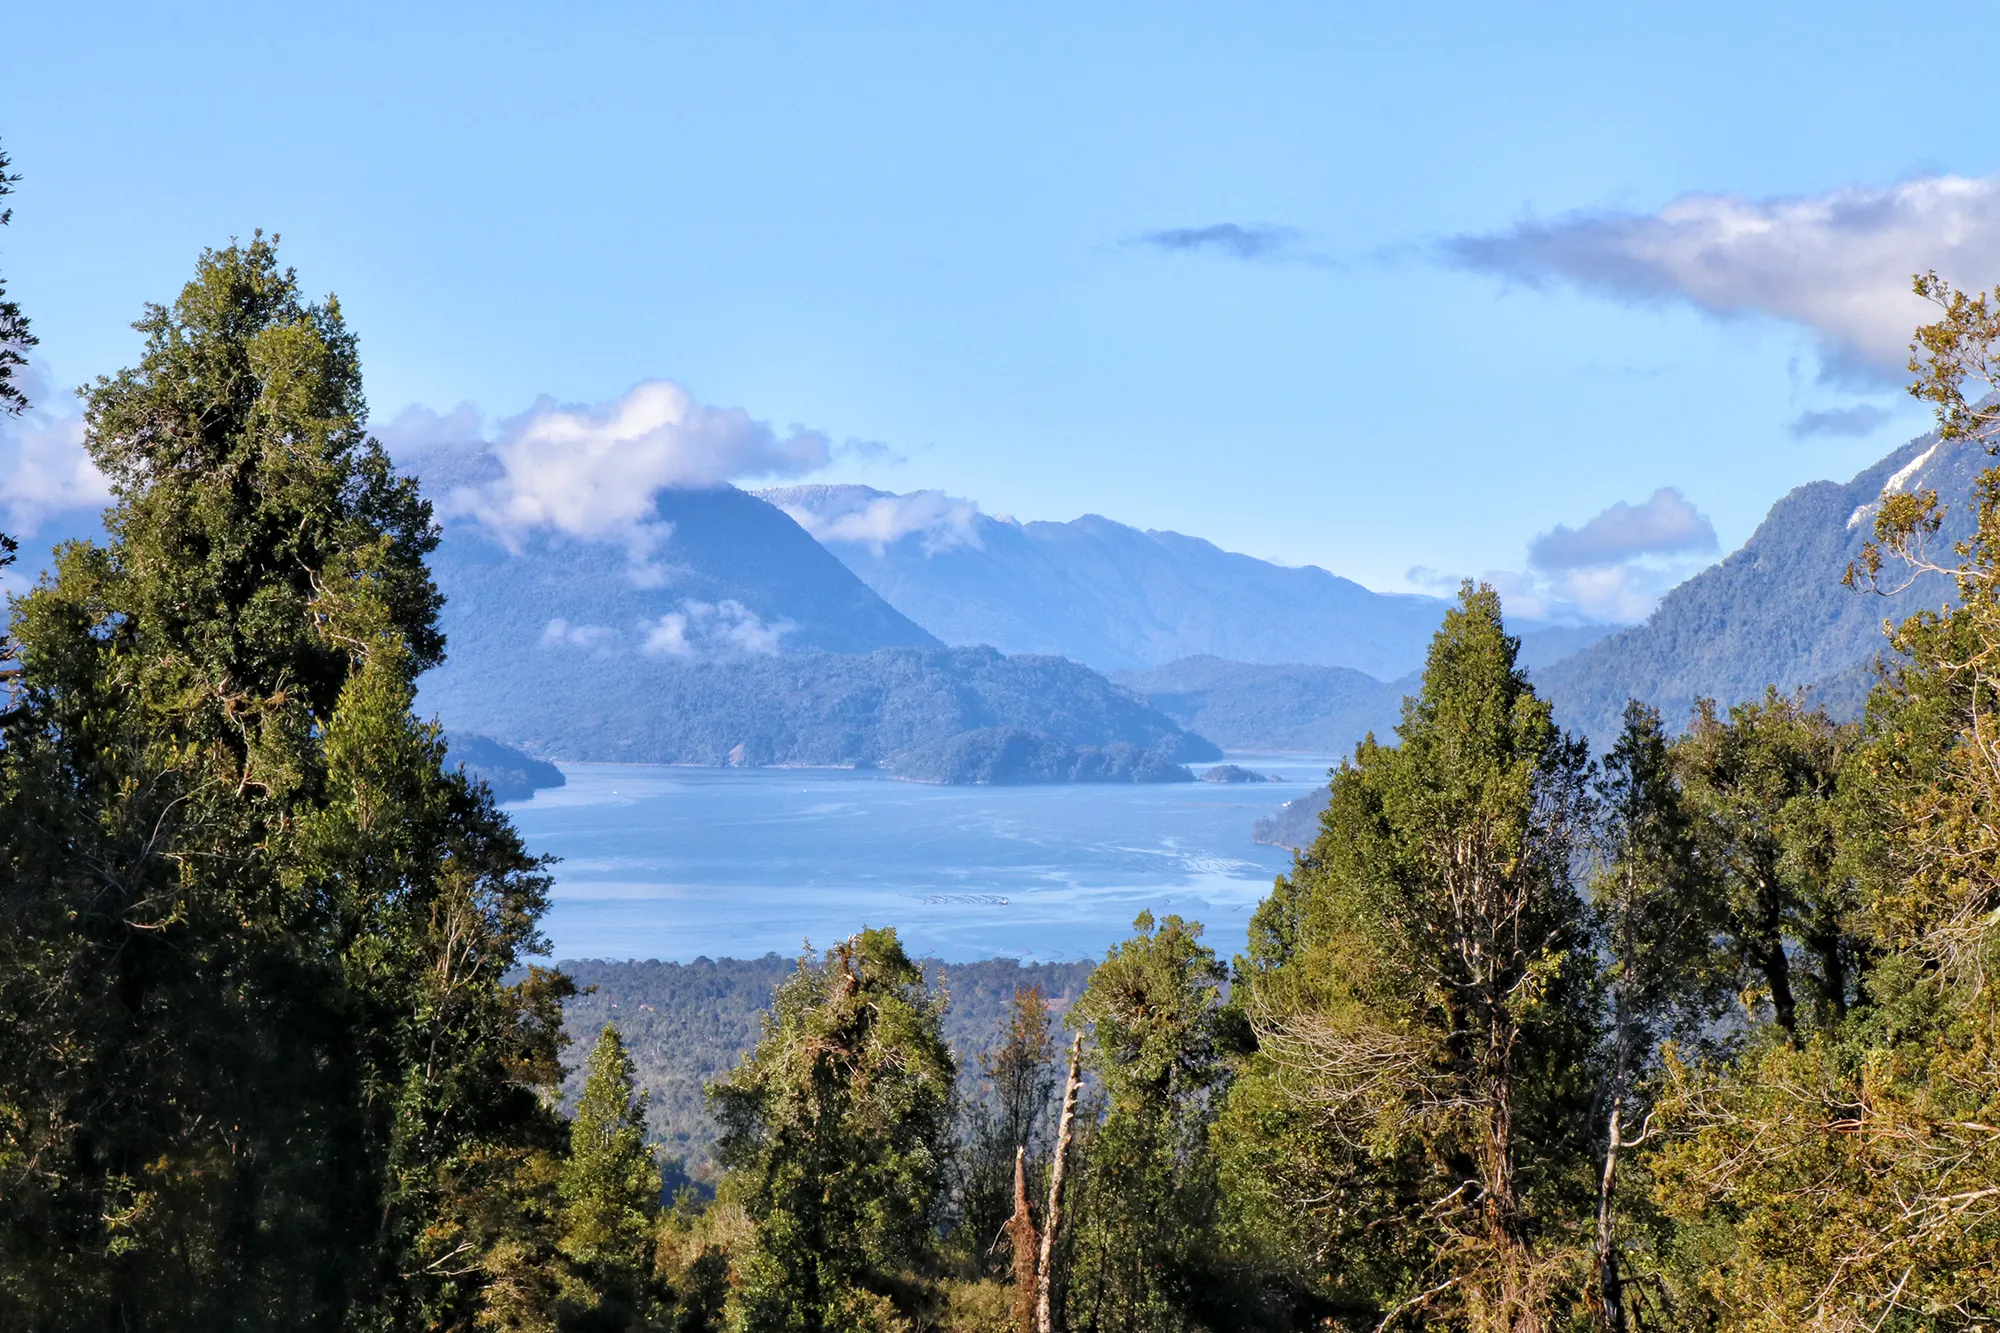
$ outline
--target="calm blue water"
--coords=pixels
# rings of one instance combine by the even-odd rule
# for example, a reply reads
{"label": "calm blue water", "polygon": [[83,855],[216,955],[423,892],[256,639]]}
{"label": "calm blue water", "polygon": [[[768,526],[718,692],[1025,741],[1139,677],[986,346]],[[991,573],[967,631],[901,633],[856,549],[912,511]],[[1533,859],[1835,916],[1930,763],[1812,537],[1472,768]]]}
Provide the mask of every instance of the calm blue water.
{"label": "calm blue water", "polygon": [[1273,784],[1082,785],[1051,787],[938,787],[841,770],[720,770],[628,765],[564,764],[568,785],[507,807],[532,851],[560,856],[553,905],[545,924],[556,958],[651,958],[670,960],[795,952],[806,939],[820,948],[865,926],[895,925],[913,953],[960,961],[1005,954],[1036,962],[1101,956],[1143,908],[1200,920],[1225,959],[1242,948],[1248,916],[1291,855],[1249,841],[1251,821],[1324,781],[1328,760],[1315,757],[1230,756],[1233,762],[1285,779]]}

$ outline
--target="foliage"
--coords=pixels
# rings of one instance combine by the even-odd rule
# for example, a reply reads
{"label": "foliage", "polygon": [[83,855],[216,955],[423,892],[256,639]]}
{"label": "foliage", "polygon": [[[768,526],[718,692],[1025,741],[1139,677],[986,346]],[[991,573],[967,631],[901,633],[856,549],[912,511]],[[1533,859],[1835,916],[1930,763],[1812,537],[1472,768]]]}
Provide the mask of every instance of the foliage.
{"label": "foliage", "polygon": [[891,930],[867,930],[818,956],[802,955],[795,975],[779,988],[757,1049],[711,1092],[722,1131],[718,1154],[740,1179],[741,1201],[755,1230],[730,1297],[732,1326],[750,1331],[901,1327],[933,1304],[938,1227],[945,1198],[956,1067],[940,1031],[944,996],[931,991]]}
{"label": "foliage", "polygon": [[997,1049],[974,1057],[985,1082],[987,1095],[971,1099],[960,1154],[960,1180],[957,1224],[969,1248],[972,1267],[981,1275],[1010,1276],[1009,1261],[1000,1259],[1002,1230],[1013,1213],[1016,1150],[1024,1152],[1027,1180],[1036,1181],[1047,1158],[1051,1099],[1055,1088],[1057,1051],[1049,1022],[1047,998],[1040,986],[1031,984],[1016,989]]}
{"label": "foliage", "polygon": [[0,1322],[22,1327],[315,1328],[461,1324],[516,1308],[532,1324],[535,1278],[519,1268],[537,1248],[537,1192],[560,1141],[540,1090],[554,1082],[562,978],[514,967],[533,950],[548,881],[483,792],[441,769],[442,742],[409,714],[414,677],[443,653],[425,558],[436,541],[428,507],[366,435],[356,348],[335,301],[308,305],[267,239],[207,253],[172,307],[147,307],[141,362],[88,391],[85,443],[117,492],[106,544],[63,547],[53,574],[17,605],[12,632],[25,670],[24,704],[7,718],[0,930]]}
{"label": "foliage", "polygon": [[664,1294],[654,1288],[655,1233],[660,1207],[660,1173],[646,1142],[645,1098],[634,1091],[633,1066],[614,1027],[606,1024],[589,1058],[585,1084],[570,1125],[570,1146],[558,1189],[562,1204],[563,1233],[557,1247],[574,1268],[565,1281],[560,1310],[565,1330],[622,1332],[663,1326]]}
{"label": "foliage", "polygon": [[1200,939],[1201,927],[1173,915],[1158,921],[1142,912],[1132,937],[1107,952],[1066,1021],[1089,1036],[1086,1061],[1109,1097],[1109,1116],[1087,1142],[1073,1196],[1074,1217],[1066,1301],[1069,1328],[1097,1333],[1233,1326],[1220,1317],[1230,1304],[1229,1286],[1209,1245],[1217,1186],[1206,1136],[1211,1110],[1224,1082],[1232,1025],[1220,1002],[1225,970]]}
{"label": "foliage", "polygon": [[1321,1258],[1297,1279],[1329,1306],[1369,1319],[1448,1310],[1482,1328],[1542,1328],[1571,1297],[1588,1190],[1586,1119],[1597,1030],[1595,971],[1584,914],[1571,877],[1589,813],[1586,756],[1527,684],[1492,590],[1468,585],[1433,642],[1420,693],[1406,701],[1398,748],[1366,741],[1336,774],[1321,836],[1256,914],[1244,983],[1259,1045],[1230,1122],[1245,1131],[1266,1125],[1288,1141],[1276,1151],[1237,1153],[1271,1172],[1268,1196],[1249,1202],[1252,1216],[1282,1207],[1300,1220],[1283,1248]]}
{"label": "foliage", "polygon": [[[1770,830],[1781,845],[1800,827],[1807,850],[1793,921],[1819,997],[1807,1022],[1773,1025],[1737,1060],[1678,1067],[1669,1104],[1685,1131],[1659,1155],[1656,1195],[1682,1229],[1694,1286],[1725,1327],[1757,1330],[1970,1327],[2000,1318],[2000,1133],[2000,1079],[1992,1053],[2000,1043],[1988,970],[1994,957],[1995,777],[1989,738],[1997,715],[1991,663],[2000,660],[2000,471],[1989,468],[1978,477],[1969,530],[1948,566],[1937,547],[1947,519],[1935,490],[1913,490],[1883,498],[1871,541],[1848,571],[1851,583],[1893,592],[1909,584],[1888,563],[1955,579],[1955,606],[1908,617],[1892,636],[1900,656],[1871,698],[1860,744],[1844,760],[1830,817],[1818,801]],[[1968,377],[1991,385],[1996,328],[1988,302],[1925,275],[1916,290],[1941,305],[1943,319],[1918,331],[1912,392],[1936,405],[1944,439],[1985,443],[1995,423],[1990,399],[1969,404],[1962,391]],[[1841,957],[1813,944],[1805,932],[1832,917],[1850,938]],[[1823,825],[1833,821],[1831,876]]]}
{"label": "foliage", "polygon": [[[792,970],[792,963],[775,953],[756,959],[698,959],[690,963],[586,960],[559,964],[581,992],[565,1004],[565,1030],[577,1044],[587,1043],[608,1022],[615,1023],[634,1063],[637,1082],[647,1093],[650,1135],[667,1157],[670,1190],[684,1177],[712,1192],[718,1178],[712,1154],[716,1132],[703,1088],[726,1074],[756,1045],[775,990]],[[1067,1008],[1081,990],[1092,966],[1089,962],[1026,965],[1006,958],[959,964],[926,963],[926,973],[942,983],[951,999],[943,1018],[943,1035],[960,1060],[960,1103],[971,1113],[990,1102],[993,1091],[983,1078],[983,1064],[1003,1043],[1016,992],[1023,986],[1040,987],[1057,1013]],[[583,1084],[579,1069],[564,1083],[566,1103],[573,1106]]]}

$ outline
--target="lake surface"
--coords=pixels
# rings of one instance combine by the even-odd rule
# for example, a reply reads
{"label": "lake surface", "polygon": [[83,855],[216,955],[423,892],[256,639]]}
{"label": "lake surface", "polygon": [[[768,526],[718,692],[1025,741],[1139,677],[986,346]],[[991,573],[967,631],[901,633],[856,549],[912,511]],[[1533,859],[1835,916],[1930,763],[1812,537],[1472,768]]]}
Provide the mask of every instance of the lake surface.
{"label": "lake surface", "polygon": [[912,952],[957,962],[1003,955],[1038,962],[1101,957],[1106,946],[1127,936],[1137,912],[1176,913],[1205,923],[1208,941],[1226,958],[1243,948],[1248,916],[1290,861],[1290,853],[1250,842],[1251,822],[1325,781],[1328,758],[1232,755],[1230,761],[1282,779],[1274,783],[944,787],[840,770],[724,770],[635,765],[564,764],[568,784],[506,807],[532,851],[561,857],[546,927],[556,958],[694,959],[796,952],[805,940],[821,948],[865,926],[895,926]]}

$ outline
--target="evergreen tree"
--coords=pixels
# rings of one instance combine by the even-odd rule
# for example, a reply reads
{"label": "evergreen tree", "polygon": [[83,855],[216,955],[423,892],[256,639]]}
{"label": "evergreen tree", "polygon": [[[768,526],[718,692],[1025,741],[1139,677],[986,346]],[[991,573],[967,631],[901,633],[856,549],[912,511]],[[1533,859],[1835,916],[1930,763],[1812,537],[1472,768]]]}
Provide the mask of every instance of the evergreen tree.
{"label": "evergreen tree", "polygon": [[565,1295],[564,1329],[612,1333],[661,1327],[665,1310],[654,1285],[654,1236],[660,1215],[661,1174],[646,1141],[645,1097],[634,1093],[634,1067],[615,1028],[606,1024],[590,1056],[585,1084],[570,1126],[570,1149],[560,1183],[564,1229],[558,1248],[574,1266]]}
{"label": "evergreen tree", "polygon": [[1836,792],[1838,774],[1854,741],[1853,728],[1836,726],[1825,713],[1770,689],[1761,702],[1736,705],[1723,717],[1710,700],[1698,701],[1690,730],[1674,747],[1674,765],[1694,819],[1700,854],[1714,869],[1718,933],[1741,967],[1746,994],[1759,989],[1772,1017],[1788,1036],[1797,1036],[1802,1026],[1837,1024],[1859,992],[1865,959],[1852,925],[1853,883],[1838,855]]}
{"label": "evergreen tree", "polygon": [[462,1326],[499,1311],[488,1294],[536,1286],[506,1259],[546,1247],[546,1228],[516,1188],[548,1175],[561,1141],[541,1091],[554,1084],[562,979],[534,970],[512,980],[519,955],[534,951],[548,882],[482,788],[442,769],[442,739],[410,716],[414,677],[443,654],[426,556],[437,542],[428,507],[365,432],[358,357],[335,300],[309,305],[264,237],[206,254],[173,306],[147,308],[141,361],[87,393],[86,446],[115,489],[105,544],[71,543],[13,618],[26,693],[5,731],[7,863],[0,893],[0,1193],[0,1322],[23,1327],[195,1329]]}
{"label": "evergreen tree", "polygon": [[1227,1126],[1234,1135],[1276,1134],[1282,1147],[1233,1153],[1267,1168],[1290,1207],[1316,1223],[1287,1242],[1292,1254],[1318,1255],[1318,1270],[1301,1276],[1330,1314],[1362,1321],[1449,1316],[1480,1329],[1539,1330],[1571,1299],[1590,1217],[1588,1112],[1597,1026],[1594,956],[1572,874],[1589,815],[1587,758],[1580,743],[1563,736],[1516,664],[1517,642],[1504,632],[1498,596],[1468,584],[1433,641],[1419,694],[1406,700],[1396,748],[1368,739],[1335,775],[1321,835],[1258,911],[1243,986],[1260,1047]]}
{"label": "evergreen tree", "polygon": [[[1833,805],[1836,869],[1853,873],[1842,917],[1866,973],[1847,977],[1843,1010],[1824,957],[1799,930],[1796,937],[1826,999],[1789,1030],[1774,1018],[1735,1062],[1680,1067],[1670,1106],[1680,1132],[1654,1164],[1657,1195],[1680,1224],[1689,1282],[1705,1296],[1714,1324],[1740,1330],[1979,1328],[2000,1320],[2000,1093],[2000,1019],[1990,973],[2000,935],[2000,775],[1991,740],[2000,719],[1993,667],[2000,659],[2000,468],[1978,478],[1974,532],[1951,559],[1931,550],[1943,513],[1934,492],[1885,494],[1872,542],[1848,577],[1879,587],[1887,559],[1956,577],[1953,606],[1907,619],[1891,636],[1896,655],[1869,702],[1861,742],[1841,768]],[[1991,441],[1997,419],[1992,398],[1966,399],[1968,379],[1992,390],[2000,332],[2000,297],[1960,293],[1928,274],[1917,290],[1941,304],[1943,319],[1918,331],[1913,392],[1936,403],[1944,437]],[[1823,898],[1804,898],[1807,923]]]}
{"label": "evergreen tree", "polygon": [[710,1092],[721,1131],[718,1154],[731,1174],[724,1189],[742,1202],[754,1227],[754,1241],[738,1261],[738,1284],[731,1295],[732,1325],[749,1333],[903,1328],[931,1306],[948,1165],[956,1068],[940,1032],[945,997],[932,991],[891,930],[866,930],[816,958],[808,953],[777,992],[758,1047]]}
{"label": "evergreen tree", "polygon": [[1132,937],[1108,950],[1067,1017],[1072,1026],[1087,1033],[1088,1064],[1109,1097],[1109,1116],[1090,1139],[1075,1193],[1066,1315],[1071,1333],[1165,1333],[1175,1329],[1240,1327],[1228,1315],[1230,1291],[1211,1244],[1217,1183],[1206,1139],[1210,1108],[1225,1079],[1228,1029],[1219,994],[1226,972],[1200,938],[1201,925],[1141,912]]}

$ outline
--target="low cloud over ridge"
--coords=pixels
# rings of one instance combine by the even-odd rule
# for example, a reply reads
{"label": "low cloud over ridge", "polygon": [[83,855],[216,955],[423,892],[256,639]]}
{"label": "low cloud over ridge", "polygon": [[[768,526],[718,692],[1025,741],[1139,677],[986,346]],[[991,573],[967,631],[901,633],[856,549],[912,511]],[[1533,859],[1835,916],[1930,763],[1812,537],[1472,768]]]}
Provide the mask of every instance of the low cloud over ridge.
{"label": "low cloud over ridge", "polygon": [[481,415],[467,404],[444,416],[424,407],[409,408],[376,431],[393,453],[440,482],[440,513],[475,517],[512,545],[536,529],[583,539],[623,542],[641,559],[667,535],[653,518],[655,495],[664,488],[717,486],[738,479],[802,476],[829,464],[833,449],[826,434],[797,425],[782,432],[739,409],[701,405],[682,385],[651,379],[606,404],[561,405],[544,395],[526,412],[500,422],[496,438],[484,439]]}
{"label": "low cloud over ridge", "polygon": [[1976,287],[2000,266],[2000,180],[1928,175],[1883,188],[1844,186],[1813,195],[1756,199],[1729,193],[1684,194],[1655,213],[1575,212],[1549,220],[1529,219],[1498,233],[1460,235],[1443,243],[1443,254],[1454,264],[1537,286],[1561,281],[1613,299],[1640,302],[1679,300],[1718,317],[1766,316],[1805,327],[1818,338],[1825,372],[1879,379],[1902,375],[1913,328],[1933,309],[1911,293],[1911,275],[1930,269]]}
{"label": "low cloud over ridge", "polygon": [[[1719,547],[1712,523],[1676,488],[1662,487],[1643,503],[1615,502],[1575,529],[1560,524],[1531,540],[1525,570],[1490,570],[1479,576],[1499,589],[1513,613],[1536,619],[1636,623],[1649,615],[1665,592],[1700,567]],[[1458,577],[1417,566],[1407,573],[1410,581],[1443,595],[1455,590]]]}

